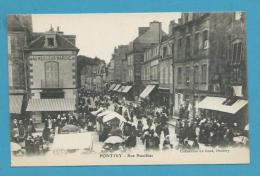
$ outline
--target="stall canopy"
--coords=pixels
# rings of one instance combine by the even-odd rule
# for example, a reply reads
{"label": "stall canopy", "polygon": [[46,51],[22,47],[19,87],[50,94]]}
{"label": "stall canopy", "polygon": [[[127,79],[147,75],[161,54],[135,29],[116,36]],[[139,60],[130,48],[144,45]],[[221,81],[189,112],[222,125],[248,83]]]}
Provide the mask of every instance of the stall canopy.
{"label": "stall canopy", "polygon": [[116,91],[121,92],[124,90],[125,86],[122,86]]}
{"label": "stall canopy", "polygon": [[125,86],[125,87],[122,91],[123,93],[127,93],[131,90],[132,86]]}
{"label": "stall canopy", "polygon": [[113,90],[113,89],[116,85],[117,84],[112,84],[109,89],[109,91],[112,90]]}
{"label": "stall canopy", "polygon": [[89,133],[81,133],[63,134],[56,134],[54,138],[53,144],[51,148],[53,150],[61,150],[82,149],[88,149],[92,150],[93,144],[93,140],[92,133],[88,132]]}
{"label": "stall canopy", "polygon": [[140,95],[141,98],[146,98],[152,91],[155,87],[155,85],[150,85],[146,86],[146,87]]}
{"label": "stall canopy", "polygon": [[117,118],[118,119],[122,122],[126,122],[126,119],[121,115],[115,112],[111,113],[110,113],[104,116],[103,118],[103,122],[105,123],[113,119]]}
{"label": "stall canopy", "polygon": [[9,108],[10,113],[15,114],[20,114],[21,112],[22,105],[23,99],[23,95],[9,95],[10,102],[8,103],[10,103]]}
{"label": "stall canopy", "polygon": [[225,102],[226,98],[218,97],[205,97],[202,101],[198,103],[197,108],[213,110],[218,111],[234,114],[236,113],[246,105],[247,105],[248,101],[246,100],[239,99],[236,101],[231,105],[224,105],[223,102]]}
{"label": "stall canopy", "polygon": [[117,91],[119,89],[120,85],[121,84],[117,84],[114,88],[113,91]]}
{"label": "stall canopy", "polygon": [[75,105],[75,99],[71,98],[69,99],[30,99],[27,107],[26,111],[74,111],[76,110]]}

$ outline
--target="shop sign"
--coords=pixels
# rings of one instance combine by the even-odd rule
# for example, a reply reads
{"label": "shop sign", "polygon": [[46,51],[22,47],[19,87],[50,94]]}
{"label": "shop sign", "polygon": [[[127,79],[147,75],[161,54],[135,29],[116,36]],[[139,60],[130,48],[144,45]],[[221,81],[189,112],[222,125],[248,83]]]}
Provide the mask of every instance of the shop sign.
{"label": "shop sign", "polygon": [[33,55],[35,56],[29,56],[29,60],[34,61],[52,61],[67,60],[75,60],[76,58],[75,56],[67,55],[54,55],[56,56],[44,55],[39,56]]}

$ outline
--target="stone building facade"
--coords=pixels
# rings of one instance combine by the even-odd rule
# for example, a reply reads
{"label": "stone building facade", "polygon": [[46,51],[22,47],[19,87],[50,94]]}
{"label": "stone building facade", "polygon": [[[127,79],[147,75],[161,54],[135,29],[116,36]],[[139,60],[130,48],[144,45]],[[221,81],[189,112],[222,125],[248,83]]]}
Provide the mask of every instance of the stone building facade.
{"label": "stone building facade", "polygon": [[28,15],[12,15],[8,17],[8,65],[9,87],[10,113],[18,115],[25,113],[25,106],[27,102],[28,85],[26,79],[27,79],[26,68],[26,58],[24,54],[24,49],[32,39],[32,31],[33,33],[32,24],[32,17]]}
{"label": "stone building facade", "polygon": [[138,37],[131,41],[129,45],[127,56],[128,79],[128,82],[133,83],[134,95],[137,98],[140,94],[143,88],[142,86],[141,73],[141,66],[144,60],[144,53],[145,49],[149,48],[152,44],[156,44],[160,42],[162,38],[162,36],[167,35],[162,31],[161,27],[161,23],[156,21],[152,21],[154,22],[150,22],[150,26],[148,27],[140,27],[139,30]]}
{"label": "stone building facade", "polygon": [[112,58],[114,61],[114,70],[113,74],[114,74],[113,78],[116,82],[120,83],[124,82],[123,79],[126,80],[126,76],[125,73],[126,69],[125,64],[127,51],[128,49],[128,45],[120,45],[114,49],[114,53],[112,54]]}
{"label": "stone building facade", "polygon": [[178,24],[174,26],[172,30],[175,40],[174,64],[175,86],[175,110],[178,111],[181,105],[187,104],[191,112],[194,112],[189,114],[194,116],[198,112],[197,105],[205,96],[223,96],[228,92],[225,84],[229,70],[227,69],[228,57],[227,55],[228,51],[228,38],[225,34],[234,23],[235,13],[183,13]]}
{"label": "stone building facade", "polygon": [[36,124],[41,123],[43,119],[46,115],[45,112],[54,111],[76,111],[77,97],[77,64],[76,60],[79,49],[75,45],[75,40],[76,36],[69,35],[69,40],[58,28],[56,32],[52,27],[50,30],[44,33],[40,33],[36,39],[31,42],[25,50],[25,54],[27,58],[29,92],[29,99],[26,111],[31,112],[32,118]]}

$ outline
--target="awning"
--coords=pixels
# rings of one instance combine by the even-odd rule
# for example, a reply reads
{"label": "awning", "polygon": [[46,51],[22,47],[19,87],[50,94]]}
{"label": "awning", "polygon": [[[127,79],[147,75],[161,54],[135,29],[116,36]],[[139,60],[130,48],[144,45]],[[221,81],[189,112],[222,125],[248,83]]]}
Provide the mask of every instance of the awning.
{"label": "awning", "polygon": [[121,91],[124,93],[128,93],[132,87],[133,86],[125,86],[125,88]]}
{"label": "awning", "polygon": [[155,85],[150,85],[146,86],[146,87],[140,95],[141,98],[146,98],[152,91],[155,87]]}
{"label": "awning", "polygon": [[27,107],[26,111],[74,111],[76,110],[75,105],[75,99],[71,98],[72,99],[30,99]]}
{"label": "awning", "polygon": [[112,84],[109,89],[109,90],[113,90],[113,89],[116,85],[117,84]]}
{"label": "awning", "polygon": [[241,99],[237,100],[234,104],[230,105],[225,105],[221,104],[226,100],[226,98],[218,97],[207,97],[202,100],[202,101],[198,103],[197,108],[213,110],[218,111],[234,114],[236,113],[246,105],[247,105],[248,101],[247,100],[243,100]]}
{"label": "awning", "polygon": [[10,99],[9,106],[9,112],[13,114],[20,114],[21,112],[22,105],[23,101],[23,95],[9,95],[9,101]]}
{"label": "awning", "polygon": [[122,85],[118,84],[114,87],[113,91],[118,91],[116,90],[120,88],[119,87]]}

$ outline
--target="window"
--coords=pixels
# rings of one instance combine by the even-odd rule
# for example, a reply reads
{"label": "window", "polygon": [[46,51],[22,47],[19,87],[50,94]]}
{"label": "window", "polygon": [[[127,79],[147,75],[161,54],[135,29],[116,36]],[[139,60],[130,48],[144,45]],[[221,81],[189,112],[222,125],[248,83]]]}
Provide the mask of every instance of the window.
{"label": "window", "polygon": [[190,83],[190,76],[191,70],[190,72],[190,67],[186,67],[185,72],[185,77],[186,85],[188,86]]}
{"label": "window", "polygon": [[164,58],[167,54],[167,47],[165,47],[167,46],[163,47],[163,56]]}
{"label": "window", "polygon": [[165,69],[165,84],[168,84],[169,82],[169,81],[168,78],[169,80],[168,75],[168,64]]}
{"label": "window", "polygon": [[165,72],[165,68],[163,66],[162,73],[162,83],[165,84],[165,76],[166,76]]}
{"label": "window", "polygon": [[171,48],[172,54],[173,59],[174,57],[175,50],[175,46],[176,45],[172,44]]}
{"label": "window", "polygon": [[185,52],[186,56],[190,56],[190,36],[187,36],[186,39],[186,43]]}
{"label": "window", "polygon": [[50,61],[51,62],[46,62],[45,65],[45,87],[48,88],[57,88],[59,85],[59,66],[58,62]]}
{"label": "window", "polygon": [[182,82],[182,68],[180,66],[178,69],[177,77],[177,81],[180,85]]}
{"label": "window", "polygon": [[194,69],[194,84],[198,84],[199,82],[199,66],[195,66]]}
{"label": "window", "polygon": [[54,38],[50,37],[51,38],[47,38],[47,43],[48,47],[54,47]]}
{"label": "window", "polygon": [[206,84],[207,80],[207,65],[205,64],[201,66],[201,82],[202,84]]}
{"label": "window", "polygon": [[242,46],[242,42],[240,40],[239,42],[233,43],[232,50],[233,50],[232,55],[232,60],[231,64],[239,64],[241,60],[242,54],[242,48],[243,50]]}
{"label": "window", "polygon": [[182,39],[180,39],[182,38],[178,39],[178,51],[177,49],[178,52],[178,56],[181,52],[182,44]]}
{"label": "window", "polygon": [[203,31],[203,48],[206,49],[209,47],[208,36],[208,30],[204,30],[206,31]]}
{"label": "window", "polygon": [[194,43],[194,53],[197,54],[199,50],[199,33],[197,33],[195,34]]}

